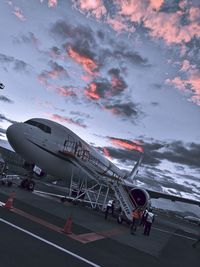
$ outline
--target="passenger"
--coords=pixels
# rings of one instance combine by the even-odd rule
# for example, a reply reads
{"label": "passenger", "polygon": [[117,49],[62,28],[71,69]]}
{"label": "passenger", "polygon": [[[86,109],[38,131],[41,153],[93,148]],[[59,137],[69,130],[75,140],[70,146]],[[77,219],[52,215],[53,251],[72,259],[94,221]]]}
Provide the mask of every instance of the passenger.
{"label": "passenger", "polygon": [[130,228],[130,233],[133,234],[137,231],[137,228],[139,224],[141,216],[141,212],[137,207],[134,211],[133,209],[132,218],[132,222]]}
{"label": "passenger", "polygon": [[114,200],[109,200],[106,207],[105,215],[105,219],[107,219],[108,214],[111,209],[112,216],[114,216],[114,212],[115,202]]}
{"label": "passenger", "polygon": [[147,214],[144,228],[144,235],[145,235],[149,236],[151,229],[152,224],[154,221],[154,216],[156,216],[152,213],[152,209],[150,209]]}
{"label": "passenger", "polygon": [[142,219],[141,217],[140,225],[144,226],[145,224],[148,211],[149,210],[145,209],[142,214]]}

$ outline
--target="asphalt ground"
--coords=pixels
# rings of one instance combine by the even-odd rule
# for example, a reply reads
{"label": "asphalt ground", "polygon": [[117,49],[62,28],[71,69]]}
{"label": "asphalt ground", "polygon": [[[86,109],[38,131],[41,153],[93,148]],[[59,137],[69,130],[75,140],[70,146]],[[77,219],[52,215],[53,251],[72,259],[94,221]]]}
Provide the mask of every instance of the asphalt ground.
{"label": "asphalt ground", "polygon": [[[15,196],[12,210],[0,206],[0,267],[14,267],[56,266],[60,267],[65,266],[127,266],[162,266],[187,267],[191,265],[194,267],[199,266],[200,258],[200,247],[193,250],[192,245],[198,236],[199,229],[196,225],[185,222],[178,218],[173,218],[163,214],[157,214],[150,237],[143,236],[143,228],[138,229],[136,235],[130,235],[129,227],[125,224],[119,225],[114,218],[110,217],[106,221],[103,214],[92,209],[69,203],[62,203],[55,199],[44,198],[39,195],[19,189],[15,186],[11,188],[0,186],[0,201],[5,203],[10,193],[14,190]],[[63,231],[67,221],[69,226],[69,216],[72,220],[72,225],[66,229],[71,233],[67,234]],[[44,189],[44,183],[41,188]]]}

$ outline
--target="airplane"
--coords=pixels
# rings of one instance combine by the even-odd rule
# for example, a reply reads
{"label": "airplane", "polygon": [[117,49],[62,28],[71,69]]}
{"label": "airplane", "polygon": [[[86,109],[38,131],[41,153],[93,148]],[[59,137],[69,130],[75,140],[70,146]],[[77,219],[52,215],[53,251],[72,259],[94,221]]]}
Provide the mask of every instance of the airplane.
{"label": "airplane", "polygon": [[[8,127],[6,132],[7,138],[12,148],[23,158],[28,162],[34,165],[34,171],[39,175],[46,173],[50,174],[58,179],[69,178],[72,173],[80,176],[80,169],[88,180],[95,180],[98,184],[102,185],[102,184],[112,188],[119,202],[122,209],[127,217],[131,218],[132,210],[136,208],[143,209],[150,205],[150,196],[157,198],[161,197],[170,199],[173,201],[182,201],[187,203],[200,205],[199,201],[183,198],[149,190],[136,186],[133,182],[143,158],[143,154],[142,154],[130,173],[127,175],[120,169],[96,150],[88,144],[72,131],[66,127],[53,121],[41,118],[34,118],[21,123],[15,123]],[[35,184],[30,180],[28,185],[32,190]]]}

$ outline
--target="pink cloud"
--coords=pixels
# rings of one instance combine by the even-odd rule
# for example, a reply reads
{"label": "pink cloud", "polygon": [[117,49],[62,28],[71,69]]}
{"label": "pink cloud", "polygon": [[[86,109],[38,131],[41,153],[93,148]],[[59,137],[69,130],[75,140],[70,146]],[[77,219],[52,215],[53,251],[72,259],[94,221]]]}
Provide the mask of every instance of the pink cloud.
{"label": "pink cloud", "polygon": [[86,128],[87,126],[81,122],[79,122],[81,121],[77,119],[77,120],[70,118],[58,115],[59,114],[51,114],[50,117],[52,119],[59,122],[62,122],[75,125],[83,128]]}
{"label": "pink cloud", "polygon": [[183,60],[181,68],[181,70],[179,71],[188,72],[192,74],[194,74],[196,71],[196,65],[194,65],[190,64],[189,60]]}
{"label": "pink cloud", "polygon": [[143,153],[144,151],[143,147],[142,147],[140,142],[136,141],[130,141],[122,139],[115,138],[111,137],[109,137],[109,139],[114,146],[115,146],[129,150],[135,150],[140,152]]}
{"label": "pink cloud", "polygon": [[85,95],[89,98],[93,100],[97,100],[100,99],[100,96],[97,92],[97,86],[94,82],[90,84],[86,87],[85,91]]}
{"label": "pink cloud", "polygon": [[125,21],[124,23],[121,17],[111,18],[108,17],[106,21],[114,30],[118,32],[125,31],[134,32],[135,30],[133,26],[131,27],[129,27]]}
{"label": "pink cloud", "polygon": [[112,159],[112,158],[107,148],[105,147],[104,146],[103,151],[104,155],[109,158]]}
{"label": "pink cloud", "polygon": [[26,19],[22,12],[22,11],[19,7],[15,7],[13,13],[13,15],[14,13],[16,17],[22,21],[25,21]]}
{"label": "pink cloud", "polygon": [[162,5],[164,2],[164,0],[150,0],[150,7],[153,9],[159,10]]}
{"label": "pink cloud", "polygon": [[81,78],[83,81],[87,82],[91,81],[91,79],[92,77],[88,75],[82,75]]}
{"label": "pink cloud", "polygon": [[106,9],[104,5],[102,0],[77,0],[79,1],[74,1],[74,6],[78,7],[79,8],[83,11],[86,12],[90,12],[90,14],[94,16],[98,19],[99,19],[104,15],[106,14]]}
{"label": "pink cloud", "polygon": [[59,95],[64,97],[71,96],[76,96],[76,93],[74,91],[75,88],[64,86],[59,86],[61,87],[56,87],[56,91]]}
{"label": "pink cloud", "polygon": [[[55,7],[57,4],[57,0],[48,0],[48,7]],[[40,0],[41,3],[45,2],[43,1],[45,0]]]}
{"label": "pink cloud", "polygon": [[[200,7],[191,7],[187,11],[188,3],[185,1],[180,1],[179,6],[182,10],[175,12],[171,13],[159,12],[160,9],[164,2],[164,0],[146,0],[140,1],[120,0],[116,0],[115,2],[118,12],[115,17],[108,18],[106,22],[112,26],[114,30],[119,31],[119,32],[123,30],[130,31],[135,29],[130,29],[129,24],[130,21],[138,24],[143,23],[144,26],[150,30],[149,33],[151,37],[156,39],[159,38],[163,39],[168,45],[175,44],[180,44],[184,42],[188,42],[195,36],[200,37],[200,26],[199,22],[200,16]],[[103,4],[103,0],[92,1],[94,0],[78,0],[75,5],[78,9],[83,12],[89,12],[94,15],[98,20],[101,16],[106,14],[106,9]],[[186,11],[188,12],[189,24],[182,25],[181,23],[182,15],[184,15]]]}
{"label": "pink cloud", "polygon": [[81,55],[72,48],[70,46],[68,49],[68,55],[78,63],[82,65],[83,69],[89,74],[93,76],[96,75],[98,74],[94,72],[97,68],[98,67],[96,63],[91,59],[83,55]]}
{"label": "pink cloud", "polygon": [[166,83],[173,85],[180,90],[184,92],[190,92],[188,88],[190,88],[191,91],[192,89],[192,96],[190,96],[190,100],[198,105],[200,105],[200,73],[194,72],[192,72],[187,79],[182,79],[182,78],[178,76],[171,80],[170,79],[166,80]]}

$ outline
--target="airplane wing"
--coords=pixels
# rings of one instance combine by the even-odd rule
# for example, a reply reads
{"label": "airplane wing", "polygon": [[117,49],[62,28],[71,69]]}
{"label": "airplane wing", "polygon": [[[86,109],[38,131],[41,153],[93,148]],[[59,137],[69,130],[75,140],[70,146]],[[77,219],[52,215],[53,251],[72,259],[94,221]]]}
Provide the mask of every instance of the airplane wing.
{"label": "airplane wing", "polygon": [[152,199],[160,199],[158,198],[167,199],[173,201],[173,202],[177,201],[189,204],[194,204],[200,206],[200,201],[191,199],[189,199],[177,196],[164,193],[151,190],[147,189],[146,190],[149,194]]}

